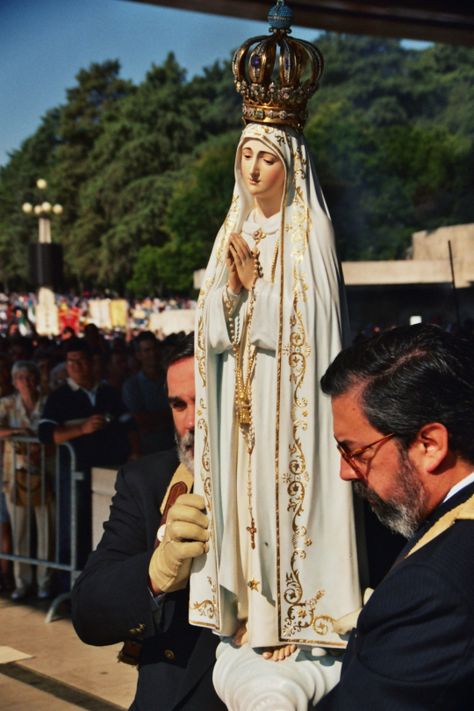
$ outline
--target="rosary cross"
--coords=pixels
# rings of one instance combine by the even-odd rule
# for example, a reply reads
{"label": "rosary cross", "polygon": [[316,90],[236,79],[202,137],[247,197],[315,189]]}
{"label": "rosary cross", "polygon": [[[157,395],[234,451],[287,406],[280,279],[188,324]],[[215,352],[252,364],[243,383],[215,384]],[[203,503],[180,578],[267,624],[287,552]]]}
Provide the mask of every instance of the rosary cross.
{"label": "rosary cross", "polygon": [[249,526],[245,529],[250,533],[251,539],[251,548],[255,550],[255,534],[257,533],[257,529],[255,526],[255,521],[252,516],[251,525],[252,526]]}
{"label": "rosary cross", "polygon": [[257,248],[258,244],[268,235],[260,228],[254,232],[253,235],[255,245]]}

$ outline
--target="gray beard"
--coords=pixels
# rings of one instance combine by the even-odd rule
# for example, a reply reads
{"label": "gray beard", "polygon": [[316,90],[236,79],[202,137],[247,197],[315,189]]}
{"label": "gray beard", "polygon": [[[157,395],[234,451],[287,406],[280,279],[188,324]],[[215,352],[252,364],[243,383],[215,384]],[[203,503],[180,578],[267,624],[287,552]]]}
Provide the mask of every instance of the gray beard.
{"label": "gray beard", "polygon": [[391,499],[385,501],[376,493],[361,482],[354,482],[353,487],[358,495],[367,500],[370,506],[382,524],[394,532],[400,534],[408,539],[415,533],[425,517],[427,494],[421,482],[416,475],[413,466],[404,452],[400,452],[398,481],[399,487]]}
{"label": "gray beard", "polygon": [[181,464],[182,464],[187,468],[189,472],[194,473],[194,432],[187,432],[181,439],[175,432],[175,439],[177,444],[178,458]]}

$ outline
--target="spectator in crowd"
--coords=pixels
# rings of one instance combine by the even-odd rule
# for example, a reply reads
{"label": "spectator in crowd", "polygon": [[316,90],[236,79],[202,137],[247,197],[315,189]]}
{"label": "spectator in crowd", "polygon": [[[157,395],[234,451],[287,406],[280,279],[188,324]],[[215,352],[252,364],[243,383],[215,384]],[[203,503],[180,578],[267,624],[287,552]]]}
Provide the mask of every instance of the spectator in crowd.
{"label": "spectator in crowd", "polygon": [[103,537],[73,589],[73,623],[82,640],[90,644],[102,645],[128,640],[122,652],[122,658],[139,664],[136,697],[130,709],[164,708],[168,711],[224,711],[225,707],[216,696],[211,679],[218,638],[209,630],[190,626],[187,619],[189,589],[188,582],[191,559],[203,552],[208,535],[203,497],[188,493],[192,486],[194,427],[194,373],[193,334],[181,338],[170,352],[167,374],[168,395],[172,408],[178,447],[166,452],[155,453],[123,468],[117,477],[116,492]]}
{"label": "spectator in crowd", "polygon": [[78,468],[89,467],[94,465],[123,464],[132,453],[137,454],[131,423],[131,418],[116,391],[107,384],[94,380],[91,354],[85,341],[80,339],[69,339],[66,350],[67,382],[48,397],[40,424],[39,435],[42,441],[58,444],[73,440]]}
{"label": "spectator in crowd", "polygon": [[92,354],[92,369],[93,377],[95,382],[100,382],[106,379],[106,365],[110,354],[108,351],[104,353],[99,351],[93,351]]}
{"label": "spectator in crowd", "polygon": [[68,375],[67,370],[67,363],[64,361],[59,363],[53,367],[50,373],[49,380],[49,394],[56,390],[67,382]]}
{"label": "spectator in crowd", "polygon": [[[12,552],[11,529],[9,516],[6,504],[6,500],[1,475],[0,477],[0,551],[5,554],[9,554]],[[0,397],[4,397],[11,394],[14,390],[11,378],[11,364],[9,356],[5,352],[0,352]],[[10,561],[0,558],[0,590],[10,590],[13,584]],[[0,476],[3,470],[1,461],[2,457],[2,448],[0,445]]]}
{"label": "spectator in crowd", "polygon": [[47,396],[50,391],[50,376],[54,363],[52,354],[45,350],[40,349],[34,352],[33,359],[39,369],[40,377],[40,390],[42,394]]}
{"label": "spectator in crowd", "polygon": [[[16,441],[4,441],[3,464],[4,486],[13,534],[13,550],[16,555],[31,556],[29,521],[33,509],[36,524],[37,556],[46,560],[49,556],[52,545],[52,532],[53,522],[50,472],[46,468],[44,472],[44,485],[41,481],[41,457],[39,444]],[[29,361],[17,361],[12,368],[12,379],[16,392],[0,399],[0,437],[5,438],[15,435],[36,435],[42,409],[44,405],[44,397],[39,394],[40,375],[36,363]],[[30,564],[15,561],[14,568],[15,588],[11,596],[13,601],[19,601],[25,598],[31,590],[33,582],[33,570]],[[46,566],[37,566],[37,595],[41,600],[50,596],[51,572]]]}
{"label": "spectator in crowd", "polygon": [[84,338],[87,344],[90,353],[98,353],[107,354],[108,352],[107,342],[105,340],[103,335],[95,323],[88,323],[84,329]]}
{"label": "spectator in crowd", "polygon": [[355,491],[367,499],[382,522],[409,539],[389,573],[383,579],[360,614],[345,655],[340,683],[317,706],[317,710],[351,711],[355,709],[470,711],[474,678],[474,370],[473,340],[451,335],[434,326],[401,327],[377,335],[338,354],[321,381],[323,391],[332,397],[334,432],[341,455],[341,478],[353,482]]}
{"label": "spectator in crowd", "polygon": [[[98,382],[94,379],[91,354],[84,339],[73,338],[66,341],[66,352],[67,382],[51,393],[47,398],[39,426],[39,437],[42,443],[71,443],[76,459],[76,468],[85,473],[85,479],[79,483],[78,495],[79,521],[82,528],[79,537],[81,547],[79,563],[83,563],[91,547],[91,510],[90,469],[94,466],[117,466],[123,464],[129,457],[138,455],[138,442],[133,421],[116,390],[104,382]],[[63,509],[62,513],[61,540],[63,552],[69,547],[68,535],[65,528],[69,525],[70,513],[67,509],[69,498],[69,484],[67,476],[62,476],[61,483],[65,488],[61,497]]]}
{"label": "spectator in crowd", "polygon": [[67,298],[62,297],[58,306],[58,313],[59,329],[62,334],[68,329],[70,333],[70,337],[79,334],[80,318],[81,312],[79,307],[74,304],[69,304]]}
{"label": "spectator in crowd", "polygon": [[134,341],[135,353],[140,365],[140,371],[124,382],[123,391],[123,399],[136,421],[140,437],[140,450],[142,454],[147,454],[168,449],[173,446],[173,429],[172,418],[165,391],[165,377],[159,359],[157,339],[151,332],[145,331],[138,335]]}
{"label": "spectator in crowd", "polygon": [[20,360],[31,360],[33,353],[33,343],[32,339],[26,336],[22,336],[15,334],[9,338],[9,352],[12,362]]}
{"label": "spectator in crowd", "polygon": [[128,354],[126,349],[113,347],[109,355],[106,367],[106,376],[107,382],[121,393],[124,383],[130,376],[130,369],[128,359]]}
{"label": "spectator in crowd", "polygon": [[62,341],[66,341],[77,336],[73,328],[69,326],[66,326],[61,332],[61,336],[60,336]]}
{"label": "spectator in crowd", "polygon": [[9,356],[4,353],[0,353],[0,397],[3,397],[12,393],[14,389],[11,377],[11,361]]}

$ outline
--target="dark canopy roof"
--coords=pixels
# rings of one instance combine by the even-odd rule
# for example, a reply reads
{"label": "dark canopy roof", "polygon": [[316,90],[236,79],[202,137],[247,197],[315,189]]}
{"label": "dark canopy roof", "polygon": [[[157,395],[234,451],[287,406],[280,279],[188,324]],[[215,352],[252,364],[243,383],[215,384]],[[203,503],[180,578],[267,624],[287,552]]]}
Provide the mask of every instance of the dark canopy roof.
{"label": "dark canopy roof", "polygon": [[[295,24],[320,29],[360,34],[408,38],[457,44],[474,45],[474,2],[470,0],[368,0],[291,0],[289,4],[294,12]],[[260,20],[265,20],[273,0],[134,0],[136,1],[182,9]]]}

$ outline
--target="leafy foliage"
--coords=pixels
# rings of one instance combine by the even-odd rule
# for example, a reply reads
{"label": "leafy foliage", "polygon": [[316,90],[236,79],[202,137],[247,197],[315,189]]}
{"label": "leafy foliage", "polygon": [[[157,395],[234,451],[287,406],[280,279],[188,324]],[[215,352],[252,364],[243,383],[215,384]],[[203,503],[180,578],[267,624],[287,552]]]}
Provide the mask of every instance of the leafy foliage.
{"label": "leafy foliage", "polygon": [[[216,63],[189,81],[172,53],[160,67],[153,64],[140,85],[121,79],[119,61],[111,60],[80,70],[63,106],[53,108],[43,118],[35,134],[27,139],[0,171],[0,280],[8,288],[28,286],[26,244],[36,238],[36,222],[19,211],[23,201],[60,201],[65,213],[55,221],[52,235],[64,245],[67,283],[72,287],[111,287],[139,294],[192,290],[192,270],[205,267],[214,239],[229,206],[233,182],[233,164],[240,120],[240,101],[232,86],[230,62]],[[404,257],[412,231],[474,220],[474,50],[436,44],[422,51],[407,50],[398,41],[328,34],[317,40],[327,62],[322,88],[313,98],[305,134],[314,153],[317,168],[335,225],[340,255],[343,259],[376,259]],[[46,197],[33,187],[39,175],[49,181]]]}

